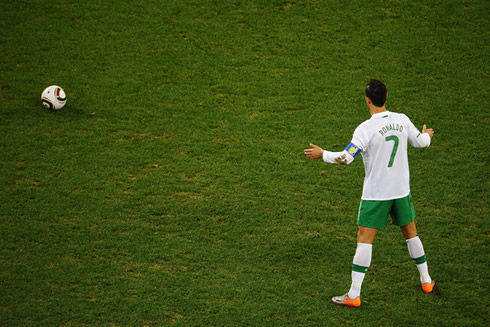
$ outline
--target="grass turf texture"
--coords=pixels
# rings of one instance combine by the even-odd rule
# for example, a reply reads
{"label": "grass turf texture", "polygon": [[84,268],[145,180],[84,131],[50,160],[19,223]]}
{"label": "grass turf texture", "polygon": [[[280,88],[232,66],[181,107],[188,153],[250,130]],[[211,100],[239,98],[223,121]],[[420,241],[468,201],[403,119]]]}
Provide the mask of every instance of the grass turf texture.
{"label": "grass turf texture", "polygon": [[[488,140],[490,13],[488,1],[292,1],[17,1],[0,3],[0,164],[0,324],[80,326],[91,325],[231,325],[364,325],[368,326],[415,325],[479,326],[488,321],[489,156],[485,149]],[[416,220],[427,255],[430,271],[437,284],[434,294],[422,294],[416,271],[399,230],[393,226],[379,232],[374,244],[373,262],[363,285],[363,305],[358,311],[329,304],[330,298],[348,291],[356,231],[355,220],[364,174],[361,159],[346,168],[309,160],[301,153],[310,141],[331,150],[343,150],[357,124],[370,117],[363,99],[363,86],[372,77],[383,80],[389,89],[388,110],[405,112],[419,128],[425,123],[437,131],[430,149],[410,149],[412,189],[418,216]],[[40,92],[51,83],[63,86],[69,99],[61,112],[51,112],[41,107]]]}

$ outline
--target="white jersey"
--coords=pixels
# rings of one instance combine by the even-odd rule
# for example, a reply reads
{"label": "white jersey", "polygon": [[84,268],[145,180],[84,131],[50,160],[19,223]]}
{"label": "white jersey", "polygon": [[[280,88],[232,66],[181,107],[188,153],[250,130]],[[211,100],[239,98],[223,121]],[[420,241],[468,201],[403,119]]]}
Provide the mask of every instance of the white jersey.
{"label": "white jersey", "polygon": [[369,119],[359,125],[354,132],[351,143],[344,151],[343,158],[347,157],[346,161],[338,162],[339,153],[325,151],[323,157],[326,162],[335,163],[350,163],[359,151],[364,159],[365,177],[363,187],[362,200],[390,200],[405,197],[410,193],[409,172],[409,167],[407,151],[407,143],[409,142],[415,147],[426,147],[430,145],[431,138],[427,133],[421,134],[406,115],[393,112],[386,111],[375,114]]}
{"label": "white jersey", "polygon": [[363,158],[365,170],[365,175],[362,198],[364,200],[387,200],[401,198],[406,196],[410,193],[409,172],[409,167],[407,149],[407,141],[415,147],[425,147],[430,145],[430,136],[427,134],[421,134],[406,115],[387,111],[375,114],[368,120],[359,125],[353,133],[352,143],[361,150],[361,154]]}

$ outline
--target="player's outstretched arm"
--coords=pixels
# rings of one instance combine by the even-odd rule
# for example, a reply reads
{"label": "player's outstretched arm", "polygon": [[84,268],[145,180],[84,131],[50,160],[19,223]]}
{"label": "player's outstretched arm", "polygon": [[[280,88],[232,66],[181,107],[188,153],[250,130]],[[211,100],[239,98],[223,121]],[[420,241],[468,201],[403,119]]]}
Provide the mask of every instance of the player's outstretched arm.
{"label": "player's outstretched arm", "polygon": [[431,139],[432,139],[432,138],[434,134],[434,132],[432,128],[427,128],[427,127],[424,123],[422,133],[425,133],[429,135]]}
{"label": "player's outstretched arm", "polygon": [[417,148],[428,147],[430,146],[432,137],[433,137],[434,133],[433,129],[429,128],[424,124],[423,127],[422,132],[421,132],[410,122],[409,126],[408,139],[410,143],[413,146]]}
{"label": "player's outstretched arm", "polygon": [[323,157],[323,152],[324,150],[318,146],[314,145],[315,144],[310,143],[310,146],[313,147],[309,149],[305,149],[304,152],[310,159],[319,159]]}
{"label": "player's outstretched arm", "polygon": [[326,151],[321,148],[320,147],[310,143],[311,149],[305,149],[304,152],[309,158],[314,159],[318,159],[322,158],[325,162],[329,163],[345,165],[349,164],[354,160],[353,156],[348,154],[346,150],[339,152],[334,152]]}

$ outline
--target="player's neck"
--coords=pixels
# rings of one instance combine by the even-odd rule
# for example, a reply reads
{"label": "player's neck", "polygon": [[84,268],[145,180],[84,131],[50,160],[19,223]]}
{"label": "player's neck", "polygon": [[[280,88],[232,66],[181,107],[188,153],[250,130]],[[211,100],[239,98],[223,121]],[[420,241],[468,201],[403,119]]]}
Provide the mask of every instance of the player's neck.
{"label": "player's neck", "polygon": [[369,107],[371,116],[377,113],[384,112],[386,111],[386,109],[384,105],[381,107],[373,106],[375,105],[370,105]]}

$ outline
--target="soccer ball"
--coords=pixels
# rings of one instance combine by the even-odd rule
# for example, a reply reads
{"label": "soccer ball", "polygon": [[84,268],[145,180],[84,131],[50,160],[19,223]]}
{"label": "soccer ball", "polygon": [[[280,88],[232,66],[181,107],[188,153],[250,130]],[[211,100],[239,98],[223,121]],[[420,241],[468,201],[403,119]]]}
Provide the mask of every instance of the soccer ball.
{"label": "soccer ball", "polygon": [[60,110],[66,103],[66,94],[62,88],[56,85],[53,85],[48,87],[42,92],[41,97],[42,102],[45,108],[53,110]]}

